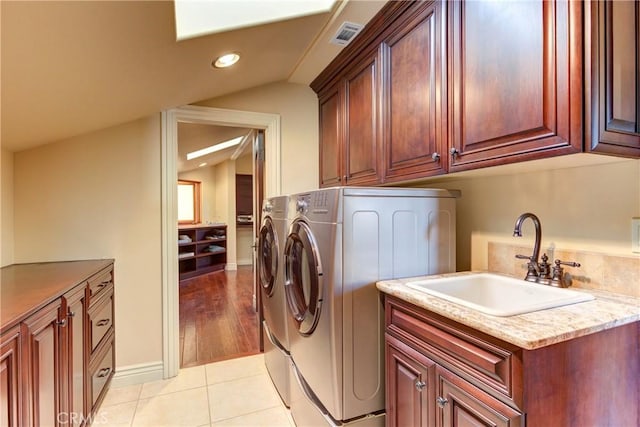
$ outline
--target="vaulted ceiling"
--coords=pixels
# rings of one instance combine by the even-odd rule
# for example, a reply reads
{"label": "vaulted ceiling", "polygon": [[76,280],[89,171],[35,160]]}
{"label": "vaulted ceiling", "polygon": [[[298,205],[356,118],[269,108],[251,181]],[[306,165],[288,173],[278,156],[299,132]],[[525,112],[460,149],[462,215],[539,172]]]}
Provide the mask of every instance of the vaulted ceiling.
{"label": "vaulted ceiling", "polygon": [[[0,121],[2,147],[14,152],[133,120],[167,109],[278,81],[286,81],[309,84],[342,48],[328,42],[343,21],[366,23],[382,6],[386,0],[353,0],[340,2],[329,12],[180,41],[176,41],[173,2],[167,1],[0,1],[1,30]],[[230,69],[213,69],[210,64],[215,57],[230,51],[241,52],[242,60]]]}

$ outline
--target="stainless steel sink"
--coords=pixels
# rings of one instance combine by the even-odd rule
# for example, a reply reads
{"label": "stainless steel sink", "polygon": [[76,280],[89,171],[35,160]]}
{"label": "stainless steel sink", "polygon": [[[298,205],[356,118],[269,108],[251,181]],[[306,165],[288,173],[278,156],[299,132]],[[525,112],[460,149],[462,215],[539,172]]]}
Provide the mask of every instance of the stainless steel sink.
{"label": "stainless steel sink", "polygon": [[488,273],[473,273],[471,274],[442,278],[438,278],[409,282],[405,285],[411,288],[479,311],[491,315],[504,317],[521,314],[593,300],[593,296],[589,294],[566,289],[556,288],[496,274]]}

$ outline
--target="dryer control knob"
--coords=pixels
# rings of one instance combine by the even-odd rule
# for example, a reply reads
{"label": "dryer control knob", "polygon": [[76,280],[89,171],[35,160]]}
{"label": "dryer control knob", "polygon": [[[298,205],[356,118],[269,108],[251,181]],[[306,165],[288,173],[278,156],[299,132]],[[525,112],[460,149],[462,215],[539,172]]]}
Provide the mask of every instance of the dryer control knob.
{"label": "dryer control knob", "polygon": [[273,208],[272,204],[270,203],[266,203],[263,207],[262,211],[265,213],[269,213],[272,212]]}
{"label": "dryer control knob", "polygon": [[304,213],[307,209],[308,205],[306,201],[302,199],[298,199],[296,203],[296,210],[300,213]]}

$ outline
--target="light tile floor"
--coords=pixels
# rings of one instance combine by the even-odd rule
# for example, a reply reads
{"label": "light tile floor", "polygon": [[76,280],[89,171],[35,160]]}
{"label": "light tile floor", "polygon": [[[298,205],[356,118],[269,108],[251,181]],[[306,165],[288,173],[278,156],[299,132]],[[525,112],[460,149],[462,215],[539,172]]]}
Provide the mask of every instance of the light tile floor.
{"label": "light tile floor", "polygon": [[144,426],[194,426],[292,427],[296,426],[272,383],[265,367],[263,354],[259,354],[180,370],[175,378],[130,386],[115,388],[109,390],[93,423],[94,426],[127,426],[131,427]]}

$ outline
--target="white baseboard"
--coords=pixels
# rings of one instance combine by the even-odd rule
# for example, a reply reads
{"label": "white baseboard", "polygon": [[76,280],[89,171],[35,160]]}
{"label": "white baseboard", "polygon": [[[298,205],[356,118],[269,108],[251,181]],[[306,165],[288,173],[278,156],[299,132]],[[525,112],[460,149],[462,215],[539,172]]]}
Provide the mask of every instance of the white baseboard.
{"label": "white baseboard", "polygon": [[114,387],[128,386],[158,380],[162,380],[164,374],[162,361],[148,363],[121,367],[116,368],[116,372],[113,377],[111,386]]}
{"label": "white baseboard", "polygon": [[225,270],[229,271],[233,271],[237,270],[237,263],[227,263],[225,269]]}

